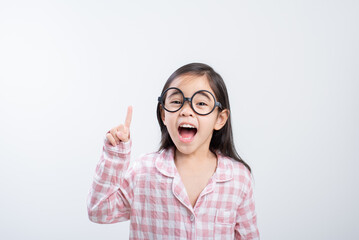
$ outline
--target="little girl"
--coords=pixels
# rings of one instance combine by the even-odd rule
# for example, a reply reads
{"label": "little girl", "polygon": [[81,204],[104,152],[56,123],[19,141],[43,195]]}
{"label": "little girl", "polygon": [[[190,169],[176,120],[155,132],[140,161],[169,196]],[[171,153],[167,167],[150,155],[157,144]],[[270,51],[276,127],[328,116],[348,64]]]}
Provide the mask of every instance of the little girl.
{"label": "little girl", "polygon": [[230,107],[226,87],[221,76],[208,65],[197,63],[192,63],[179,68],[169,78],[165,84],[161,95],[158,99],[157,116],[162,133],[160,150],[143,156],[130,165],[131,142],[130,135],[130,126],[132,115],[132,107],[128,108],[125,123],[113,128],[107,133],[104,143],[103,151],[88,198],[88,214],[91,221],[99,223],[112,223],[130,220],[130,239],[259,239],[253,195],[253,185],[250,167],[241,159],[235,149],[233,141],[230,114]]}

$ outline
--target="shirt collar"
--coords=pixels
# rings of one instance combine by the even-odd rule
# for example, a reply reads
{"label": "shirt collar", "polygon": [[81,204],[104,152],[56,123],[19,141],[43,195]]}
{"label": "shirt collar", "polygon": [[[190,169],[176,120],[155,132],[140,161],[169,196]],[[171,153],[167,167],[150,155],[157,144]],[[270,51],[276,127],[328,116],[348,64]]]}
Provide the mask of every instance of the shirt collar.
{"label": "shirt collar", "polygon": [[165,149],[160,151],[155,163],[156,168],[164,175],[170,177],[174,177],[177,171],[177,170],[174,163],[174,148],[168,148],[170,149]]}
{"label": "shirt collar", "polygon": [[[174,148],[172,147],[173,148],[165,149],[160,151],[155,163],[156,168],[164,175],[168,177],[176,177],[174,176],[178,173],[174,161]],[[233,177],[233,163],[231,159],[230,158],[223,155],[218,151],[216,153],[218,161],[217,167],[214,176],[217,182],[223,182],[231,180]]]}

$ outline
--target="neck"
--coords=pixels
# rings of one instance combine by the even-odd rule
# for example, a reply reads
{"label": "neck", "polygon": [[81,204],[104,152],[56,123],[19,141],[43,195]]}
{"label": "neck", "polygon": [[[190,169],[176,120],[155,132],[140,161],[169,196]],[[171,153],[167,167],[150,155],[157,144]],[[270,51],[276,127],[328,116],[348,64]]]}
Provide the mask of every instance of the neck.
{"label": "neck", "polygon": [[216,161],[216,155],[209,150],[205,151],[198,151],[188,154],[183,153],[176,149],[174,158],[176,166],[180,166],[179,165],[188,167],[193,169],[197,168],[201,168],[205,165],[207,165]]}

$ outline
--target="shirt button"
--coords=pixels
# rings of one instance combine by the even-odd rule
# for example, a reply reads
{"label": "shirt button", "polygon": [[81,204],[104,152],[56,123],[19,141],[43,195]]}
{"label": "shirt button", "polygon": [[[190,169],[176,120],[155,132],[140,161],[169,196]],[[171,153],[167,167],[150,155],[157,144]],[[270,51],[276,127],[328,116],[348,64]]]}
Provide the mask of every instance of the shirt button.
{"label": "shirt button", "polygon": [[190,221],[194,221],[195,218],[194,215],[191,215],[190,217]]}

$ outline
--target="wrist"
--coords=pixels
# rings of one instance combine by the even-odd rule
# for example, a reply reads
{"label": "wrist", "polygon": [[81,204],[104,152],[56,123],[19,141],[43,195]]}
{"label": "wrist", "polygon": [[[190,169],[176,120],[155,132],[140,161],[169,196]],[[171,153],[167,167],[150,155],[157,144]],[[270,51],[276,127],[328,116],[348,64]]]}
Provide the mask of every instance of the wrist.
{"label": "wrist", "polygon": [[107,138],[106,136],[104,139],[104,146],[105,150],[114,154],[129,154],[131,150],[132,143],[131,139],[128,139],[128,141],[121,141],[115,146],[113,146]]}

